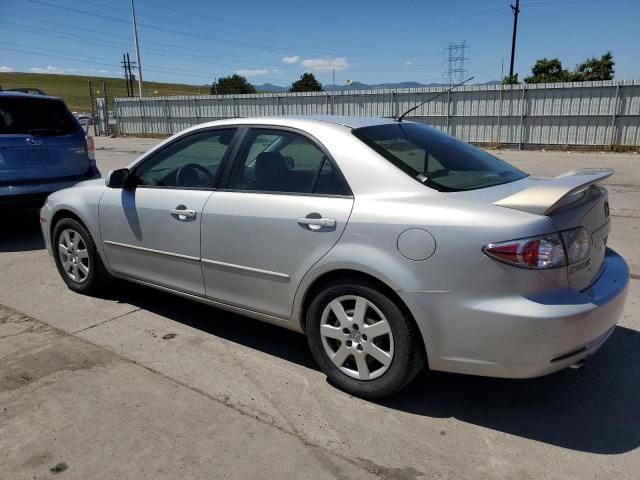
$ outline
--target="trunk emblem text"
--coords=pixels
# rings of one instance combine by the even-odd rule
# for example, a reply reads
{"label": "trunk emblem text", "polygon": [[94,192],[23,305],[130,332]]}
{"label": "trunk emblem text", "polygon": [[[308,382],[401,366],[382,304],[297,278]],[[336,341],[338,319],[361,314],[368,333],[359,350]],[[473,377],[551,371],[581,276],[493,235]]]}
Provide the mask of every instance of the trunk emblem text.
{"label": "trunk emblem text", "polygon": [[573,274],[590,267],[591,258],[590,258],[585,261],[579,264],[575,265],[569,269],[569,274]]}

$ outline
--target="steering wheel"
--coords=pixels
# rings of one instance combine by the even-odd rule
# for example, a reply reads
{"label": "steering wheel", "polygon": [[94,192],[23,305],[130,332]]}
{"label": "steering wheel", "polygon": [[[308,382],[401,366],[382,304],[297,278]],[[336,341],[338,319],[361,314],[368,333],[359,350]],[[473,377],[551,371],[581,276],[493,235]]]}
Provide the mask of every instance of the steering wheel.
{"label": "steering wheel", "polygon": [[214,177],[208,169],[201,165],[192,163],[190,164],[186,164],[179,168],[176,174],[176,183],[178,186],[191,187],[202,187],[211,185],[213,183]]}

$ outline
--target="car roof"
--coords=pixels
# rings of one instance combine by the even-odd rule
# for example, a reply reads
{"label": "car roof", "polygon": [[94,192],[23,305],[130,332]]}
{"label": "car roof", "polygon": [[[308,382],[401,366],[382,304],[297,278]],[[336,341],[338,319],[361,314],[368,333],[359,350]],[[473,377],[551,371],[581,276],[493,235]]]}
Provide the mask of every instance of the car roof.
{"label": "car roof", "polygon": [[282,118],[292,118],[315,121],[331,123],[345,126],[353,129],[358,128],[391,123],[395,123],[395,120],[389,118],[379,117],[346,116],[336,115],[310,115],[308,116],[301,116],[279,117]]}
{"label": "car roof", "polygon": [[311,125],[321,125],[352,129],[370,126],[395,123],[396,121],[392,119],[380,117],[363,117],[347,116],[325,115],[303,115],[301,116],[276,116],[250,117],[230,118],[222,120],[217,120],[205,123],[192,127],[193,130],[210,126],[243,125],[251,124],[258,125],[282,126],[295,127],[308,127]]}
{"label": "car roof", "polygon": [[14,91],[8,91],[0,90],[0,97],[12,97],[33,98],[51,100],[56,100],[60,101],[61,99],[60,97],[31,93],[18,92]]}

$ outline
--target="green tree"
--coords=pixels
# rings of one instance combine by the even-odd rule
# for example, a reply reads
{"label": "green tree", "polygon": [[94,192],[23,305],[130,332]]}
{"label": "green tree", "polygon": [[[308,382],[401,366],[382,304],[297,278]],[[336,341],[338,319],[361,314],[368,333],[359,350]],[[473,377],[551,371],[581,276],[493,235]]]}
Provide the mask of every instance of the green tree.
{"label": "green tree", "polygon": [[525,83],[549,83],[558,82],[579,81],[579,76],[575,73],[562,68],[562,64],[558,58],[549,59],[543,58],[536,61],[535,65],[532,68],[532,76],[524,78]]}
{"label": "green tree", "polygon": [[515,84],[519,84],[518,73],[515,73],[512,77],[508,75],[502,78],[502,84],[506,85]]}
{"label": "green tree", "polygon": [[291,92],[302,92],[323,91],[322,85],[315,77],[312,73],[304,73],[297,82],[293,82],[289,90]]}
{"label": "green tree", "polygon": [[581,81],[612,80],[615,72],[614,67],[615,63],[611,52],[607,52],[599,58],[593,57],[588,59],[577,67],[576,72],[579,76]]}
{"label": "green tree", "polygon": [[225,94],[245,94],[256,93],[256,89],[252,84],[248,82],[246,78],[236,74],[227,77],[219,78],[217,82],[212,85],[211,90],[211,94],[216,94],[220,95]]}

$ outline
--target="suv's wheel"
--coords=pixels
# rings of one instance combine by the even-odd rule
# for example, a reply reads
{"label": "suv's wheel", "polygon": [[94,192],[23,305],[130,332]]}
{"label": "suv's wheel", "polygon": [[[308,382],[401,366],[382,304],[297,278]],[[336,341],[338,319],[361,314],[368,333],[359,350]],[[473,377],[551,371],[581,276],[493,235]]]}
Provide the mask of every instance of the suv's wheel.
{"label": "suv's wheel", "polygon": [[107,283],[108,276],[97,252],[95,244],[87,229],[79,222],[70,218],[64,218],[55,224],[52,239],[53,243],[52,248],[57,268],[62,278],[70,289],[79,293],[88,294],[95,293]]}
{"label": "suv's wheel", "polygon": [[379,291],[374,285],[357,281],[338,281],[327,284],[313,299],[307,311],[307,337],[313,356],[332,384],[354,395],[365,398],[376,398],[389,395],[399,390],[412,380],[425,365],[426,356],[417,327],[395,302]]}

